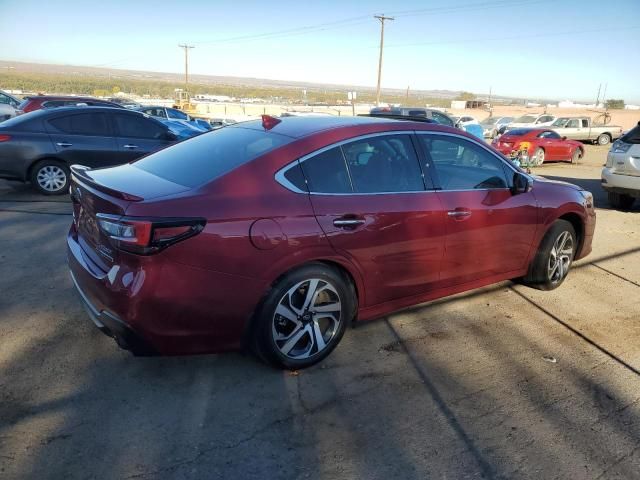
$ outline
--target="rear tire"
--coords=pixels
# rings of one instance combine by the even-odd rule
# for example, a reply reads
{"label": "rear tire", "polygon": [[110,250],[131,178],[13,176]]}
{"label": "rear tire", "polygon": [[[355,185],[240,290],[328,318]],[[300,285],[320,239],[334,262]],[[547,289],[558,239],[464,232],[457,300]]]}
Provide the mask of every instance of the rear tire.
{"label": "rear tire", "polygon": [[30,181],[33,188],[40,193],[46,195],[59,195],[68,193],[70,182],[70,171],[67,165],[56,160],[50,159],[44,159],[35,164],[31,170]]}
{"label": "rear tire", "polygon": [[328,356],[338,344],[355,314],[357,302],[354,286],[342,273],[321,263],[312,263],[286,274],[272,287],[256,313],[253,326],[252,341],[253,350],[264,361],[277,367],[295,370],[309,367],[319,362]]}
{"label": "rear tire", "polygon": [[579,162],[579,161],[583,156],[583,152],[581,148],[576,148],[576,149],[573,153],[571,159],[571,163],[574,164],[580,163]]}
{"label": "rear tire", "polygon": [[612,192],[608,192],[608,201],[611,206],[616,209],[620,209],[625,210],[631,209],[635,201],[635,198],[629,195],[621,194]]}
{"label": "rear tire", "polygon": [[530,266],[527,276],[522,279],[523,283],[533,288],[541,290],[552,290],[560,286],[566,278],[576,252],[577,240],[575,230],[570,222],[563,220],[556,220],[546,233]]}
{"label": "rear tire", "polygon": [[602,146],[604,145],[608,145],[611,141],[611,137],[607,134],[606,133],[599,135],[597,138],[597,143]]}
{"label": "rear tire", "polygon": [[533,161],[535,166],[538,167],[542,165],[543,165],[545,157],[545,152],[543,148],[537,147],[534,152],[533,157]]}

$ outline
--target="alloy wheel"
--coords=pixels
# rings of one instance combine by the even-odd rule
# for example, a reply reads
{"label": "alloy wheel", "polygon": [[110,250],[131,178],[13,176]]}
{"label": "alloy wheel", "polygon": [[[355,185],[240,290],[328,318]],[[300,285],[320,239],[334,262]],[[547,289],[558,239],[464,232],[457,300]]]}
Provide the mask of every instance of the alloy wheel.
{"label": "alloy wheel", "polygon": [[565,230],[558,236],[550,253],[547,272],[549,282],[554,283],[554,284],[559,282],[567,275],[573,257],[574,245],[574,241],[570,232]]}
{"label": "alloy wheel", "polygon": [[38,170],[36,178],[39,186],[44,190],[48,192],[56,192],[63,188],[67,181],[67,176],[65,172],[61,167],[54,165],[47,165]]}
{"label": "alloy wheel", "polygon": [[272,337],[280,353],[288,358],[297,360],[310,358],[324,351],[339,331],[342,309],[341,300],[336,288],[332,284],[325,280],[314,278],[299,282],[288,290],[278,303],[272,321]]}
{"label": "alloy wheel", "polygon": [[540,166],[543,165],[545,157],[545,153],[544,150],[540,149],[538,149],[535,155],[535,164],[536,166]]}

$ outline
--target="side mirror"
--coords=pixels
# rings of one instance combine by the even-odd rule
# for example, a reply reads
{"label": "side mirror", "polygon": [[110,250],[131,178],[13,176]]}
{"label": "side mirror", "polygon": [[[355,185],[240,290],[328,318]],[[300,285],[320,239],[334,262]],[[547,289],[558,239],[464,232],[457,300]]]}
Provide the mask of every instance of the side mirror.
{"label": "side mirror", "polygon": [[515,172],[514,175],[512,189],[511,187],[512,194],[520,194],[529,192],[532,188],[532,183],[530,178],[524,174],[520,172]]}
{"label": "side mirror", "polygon": [[563,141],[568,139],[567,138],[566,136],[562,136],[561,138]]}

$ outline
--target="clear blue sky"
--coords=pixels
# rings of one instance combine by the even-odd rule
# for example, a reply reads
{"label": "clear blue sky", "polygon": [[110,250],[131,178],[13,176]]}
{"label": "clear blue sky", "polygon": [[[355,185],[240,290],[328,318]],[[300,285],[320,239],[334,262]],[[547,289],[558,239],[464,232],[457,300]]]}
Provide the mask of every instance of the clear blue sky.
{"label": "clear blue sky", "polygon": [[[375,86],[377,72],[379,25],[370,15],[383,13],[397,17],[386,26],[383,87],[466,90],[482,94],[492,86],[494,94],[594,101],[599,83],[608,83],[607,97],[640,103],[640,0],[508,0],[452,0],[447,2],[403,1],[344,1],[265,0],[213,1],[111,0],[106,2],[78,1],[0,0],[0,59],[20,61],[85,65],[170,72],[183,72],[183,54],[176,44],[189,43],[197,46],[191,53],[190,70],[194,73]],[[287,31],[287,33],[261,37],[256,35]]]}

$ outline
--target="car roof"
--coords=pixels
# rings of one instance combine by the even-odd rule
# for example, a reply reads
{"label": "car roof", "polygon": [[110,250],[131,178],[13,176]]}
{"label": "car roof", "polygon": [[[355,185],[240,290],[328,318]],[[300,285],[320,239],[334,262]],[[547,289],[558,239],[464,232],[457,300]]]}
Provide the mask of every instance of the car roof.
{"label": "car roof", "polygon": [[[518,128],[516,129],[512,130],[505,133],[505,136],[529,136],[534,134],[536,135],[543,132],[548,131],[555,131],[549,128]],[[525,132],[519,135],[514,135],[513,132],[522,132],[524,131]]]}
{"label": "car roof", "polygon": [[101,101],[105,102],[114,103],[107,100],[94,97],[90,96],[76,96],[54,95],[35,95],[26,97],[30,100],[86,100]]}
{"label": "car roof", "polygon": [[[432,130],[465,134],[462,130],[437,124],[391,118],[375,117],[348,116],[342,117],[334,116],[326,117],[293,116],[279,118],[279,122],[269,130],[276,133],[294,138],[300,138],[319,133],[325,131],[351,127],[366,126],[377,127],[387,125],[397,129],[399,125],[406,126],[406,130]],[[259,130],[264,130],[261,119],[231,125],[225,128],[249,128]]]}

